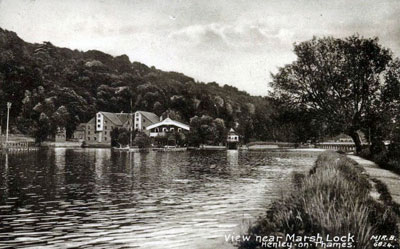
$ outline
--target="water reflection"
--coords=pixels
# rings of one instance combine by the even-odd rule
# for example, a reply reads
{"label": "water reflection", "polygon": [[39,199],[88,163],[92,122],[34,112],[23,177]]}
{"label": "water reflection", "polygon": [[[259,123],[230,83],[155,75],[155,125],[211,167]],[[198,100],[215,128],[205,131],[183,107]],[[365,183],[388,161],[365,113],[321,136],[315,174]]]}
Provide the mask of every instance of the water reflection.
{"label": "water reflection", "polygon": [[3,202],[7,199],[8,195],[8,177],[9,173],[8,153],[4,153],[6,154],[2,154],[1,159],[4,160],[4,167],[1,167],[0,170],[1,175],[0,190],[1,202]]}
{"label": "water reflection", "polygon": [[227,150],[227,160],[229,164],[230,167],[236,167],[238,166],[239,152],[238,150]]}
{"label": "water reflection", "polygon": [[2,155],[0,163],[1,180],[0,187],[0,247],[64,248],[62,247],[139,248],[169,248],[231,248],[230,244],[223,243],[224,234],[236,229],[243,220],[251,219],[265,212],[265,206],[278,196],[278,182],[289,178],[289,174],[294,170],[304,170],[312,164],[316,155],[280,154],[275,153],[226,151],[218,152],[193,151],[173,153],[152,152],[146,153],[123,153],[102,149],[57,149],[19,154]]}

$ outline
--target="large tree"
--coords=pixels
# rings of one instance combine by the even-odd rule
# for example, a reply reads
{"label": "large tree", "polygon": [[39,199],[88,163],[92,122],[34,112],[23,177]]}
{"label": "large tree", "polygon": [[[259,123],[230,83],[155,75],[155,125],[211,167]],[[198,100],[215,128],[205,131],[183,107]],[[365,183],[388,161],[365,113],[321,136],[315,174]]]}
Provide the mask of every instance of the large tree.
{"label": "large tree", "polygon": [[382,103],[382,91],[390,82],[384,79],[394,59],[391,52],[379,44],[377,38],[368,39],[357,36],[352,36],[344,39],[339,39],[331,37],[317,38],[294,45],[294,51],[298,59],[282,68],[273,76],[272,85],[275,97],[285,101],[289,105],[295,108],[299,107],[308,109],[315,113],[317,119],[327,124],[331,133],[338,133],[342,132],[352,137],[358,153],[361,149],[361,143],[358,132],[364,128],[367,122],[375,122],[367,119],[373,110],[374,103]]}

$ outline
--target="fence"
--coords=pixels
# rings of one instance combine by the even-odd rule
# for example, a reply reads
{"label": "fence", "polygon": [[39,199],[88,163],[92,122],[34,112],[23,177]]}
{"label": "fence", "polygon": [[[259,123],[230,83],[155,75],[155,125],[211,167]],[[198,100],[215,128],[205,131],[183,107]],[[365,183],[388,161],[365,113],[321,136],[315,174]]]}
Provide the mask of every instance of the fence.
{"label": "fence", "polygon": [[34,150],[38,149],[34,142],[20,141],[10,141],[7,143],[4,142],[0,144],[0,150],[2,151],[6,150],[10,151],[29,150]]}
{"label": "fence", "polygon": [[349,152],[353,152],[357,149],[356,148],[354,143],[337,143],[331,142],[333,143],[324,143],[316,144],[316,148],[320,148],[325,149],[338,151]]}

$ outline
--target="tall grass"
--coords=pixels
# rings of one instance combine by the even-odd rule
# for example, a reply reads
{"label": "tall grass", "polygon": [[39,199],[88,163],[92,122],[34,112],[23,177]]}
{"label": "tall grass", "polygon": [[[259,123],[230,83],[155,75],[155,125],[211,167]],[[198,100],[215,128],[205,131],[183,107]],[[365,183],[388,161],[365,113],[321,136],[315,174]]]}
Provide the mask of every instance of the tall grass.
{"label": "tall grass", "polygon": [[372,235],[381,234],[399,235],[396,223],[397,216],[392,212],[391,208],[373,200],[370,196],[371,185],[367,176],[356,162],[342,155],[331,152],[327,152],[320,155],[308,176],[303,177],[295,176],[294,189],[280,200],[275,202],[265,217],[261,218],[256,224],[249,228],[248,234],[253,236],[251,241],[239,243],[238,247],[243,249],[248,248],[261,248],[261,244],[254,241],[255,235],[266,235],[291,234],[312,236],[320,233],[323,237],[329,234],[330,236],[354,234],[356,242],[353,248],[374,248],[370,239]]}

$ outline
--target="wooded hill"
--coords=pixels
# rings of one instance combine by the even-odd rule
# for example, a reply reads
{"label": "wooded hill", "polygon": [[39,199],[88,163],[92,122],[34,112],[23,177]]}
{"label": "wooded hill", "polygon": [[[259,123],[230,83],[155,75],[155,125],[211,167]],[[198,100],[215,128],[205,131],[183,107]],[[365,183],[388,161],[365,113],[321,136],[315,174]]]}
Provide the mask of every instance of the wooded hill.
{"label": "wooded hill", "polygon": [[252,96],[229,85],[220,86],[214,82],[209,83],[197,82],[192,78],[178,72],[167,72],[136,62],[131,62],[127,55],[114,56],[95,50],[85,52],[57,47],[49,42],[34,44],[23,41],[14,32],[0,29],[0,107],[1,123],[4,128],[6,113],[6,102],[12,102],[11,123],[13,131],[43,137],[43,132],[54,132],[57,126],[65,126],[69,138],[78,124],[89,120],[97,111],[118,112],[129,112],[139,110],[148,111],[173,118],[189,124],[195,115],[199,117],[196,121],[201,137],[207,140],[202,142],[216,143],[225,138],[221,133],[217,139],[218,127],[223,125],[224,129],[235,128],[247,140],[290,140],[275,121],[272,101],[267,97]]}

